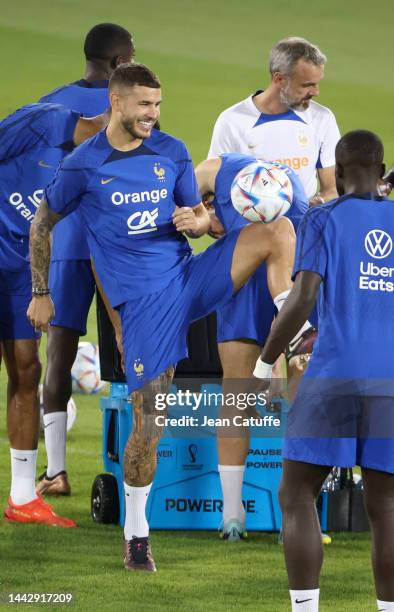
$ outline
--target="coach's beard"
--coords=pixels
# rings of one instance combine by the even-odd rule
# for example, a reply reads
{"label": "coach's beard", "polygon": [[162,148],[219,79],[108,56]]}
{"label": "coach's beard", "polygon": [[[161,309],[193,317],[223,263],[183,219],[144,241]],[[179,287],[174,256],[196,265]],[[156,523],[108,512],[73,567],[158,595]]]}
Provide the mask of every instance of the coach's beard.
{"label": "coach's beard", "polygon": [[300,111],[305,110],[309,107],[309,103],[313,96],[309,96],[301,100],[297,101],[292,98],[288,93],[287,88],[280,90],[280,99],[282,103],[286,105],[289,109],[294,110],[298,110]]}

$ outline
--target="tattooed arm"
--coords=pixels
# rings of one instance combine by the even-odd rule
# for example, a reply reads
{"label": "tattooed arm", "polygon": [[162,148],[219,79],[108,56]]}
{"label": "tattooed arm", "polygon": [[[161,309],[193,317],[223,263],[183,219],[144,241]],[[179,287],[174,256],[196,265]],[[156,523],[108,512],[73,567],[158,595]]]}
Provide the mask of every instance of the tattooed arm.
{"label": "tattooed arm", "polygon": [[63,217],[48,208],[47,202],[43,198],[32,223],[30,234],[30,255],[32,278],[32,298],[27,313],[28,318],[36,330],[47,331],[48,325],[54,316],[54,306],[49,293],[48,284],[48,277],[51,251],[50,240],[50,234],[54,225]]}

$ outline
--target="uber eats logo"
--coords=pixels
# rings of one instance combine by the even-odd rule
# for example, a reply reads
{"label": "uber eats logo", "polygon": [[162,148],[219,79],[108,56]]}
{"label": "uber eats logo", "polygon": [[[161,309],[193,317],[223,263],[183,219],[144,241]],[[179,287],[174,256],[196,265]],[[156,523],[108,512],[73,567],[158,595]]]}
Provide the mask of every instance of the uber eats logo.
{"label": "uber eats logo", "polygon": [[[168,195],[168,190],[164,188],[162,189],[154,189],[150,191],[134,192],[130,193],[114,192],[111,196],[111,201],[115,206],[119,206],[127,204],[134,204],[149,203],[158,204],[162,199],[166,199]],[[130,235],[152,232],[157,230],[156,220],[159,214],[159,209],[157,207],[152,210],[137,211],[132,213],[127,219],[128,233]]]}
{"label": "uber eats logo", "polygon": [[[365,262],[361,260],[360,266],[359,289],[364,290],[383,292],[394,292],[394,282],[391,280],[394,276],[394,267],[378,265],[378,263],[369,261]],[[376,260],[382,260],[388,257],[392,253],[393,247],[393,241],[391,236],[385,231],[378,229],[373,229],[365,235],[364,246],[367,253],[370,257]]]}

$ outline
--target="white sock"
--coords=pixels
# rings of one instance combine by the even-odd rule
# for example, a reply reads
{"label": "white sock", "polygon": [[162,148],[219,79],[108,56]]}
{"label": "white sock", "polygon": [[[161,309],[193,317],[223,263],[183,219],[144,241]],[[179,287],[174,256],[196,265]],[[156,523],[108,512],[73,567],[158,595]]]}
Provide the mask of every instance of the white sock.
{"label": "white sock", "polygon": [[146,486],[140,487],[129,486],[124,481],[125,501],[125,516],[124,535],[126,540],[130,540],[134,537],[148,537],[149,533],[149,526],[146,517],[145,509],[149,493],[152,487],[152,483]]}
{"label": "white sock", "polygon": [[35,490],[36,463],[37,457],[37,450],[19,450],[10,448],[11,462],[11,474],[12,476],[10,496],[15,505],[20,505],[28,503],[37,498]]}
{"label": "white sock", "polygon": [[[273,301],[279,313],[283,306],[290,292],[290,290],[286,290],[275,297]],[[312,327],[312,326],[309,321],[306,321],[306,322],[291,341],[292,343],[300,337],[302,333],[308,329]]]}
{"label": "white sock", "polygon": [[394,612],[394,601],[390,602],[380,601],[382,600],[377,600],[378,610],[382,612]]}
{"label": "white sock", "polygon": [[43,416],[45,441],[48,464],[46,472],[47,476],[51,478],[66,469],[66,448],[67,426],[67,411],[60,411],[46,414]]}
{"label": "white sock", "polygon": [[312,590],[290,590],[290,595],[292,606],[292,612],[319,612],[319,599],[320,589],[314,589]]}
{"label": "white sock", "polygon": [[226,522],[231,519],[237,519],[241,524],[245,524],[245,511],[242,502],[242,493],[243,479],[245,467],[244,465],[218,465],[222,489],[223,499],[223,521]]}

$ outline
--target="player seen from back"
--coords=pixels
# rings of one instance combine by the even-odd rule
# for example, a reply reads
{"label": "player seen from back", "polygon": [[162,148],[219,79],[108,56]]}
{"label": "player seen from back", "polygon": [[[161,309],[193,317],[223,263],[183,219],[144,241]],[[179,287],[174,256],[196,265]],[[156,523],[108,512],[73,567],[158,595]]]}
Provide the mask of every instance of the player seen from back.
{"label": "player seen from back", "polygon": [[284,547],[293,612],[317,612],[319,608],[319,579],[323,556],[315,500],[332,466],[349,467],[358,464],[362,470],[365,504],[372,530],[372,560],[379,611],[394,611],[394,369],[393,355],[394,335],[393,301],[394,291],[394,233],[393,202],[378,195],[378,183],[384,171],[382,142],[375,134],[362,130],[347,133],[339,142],[336,149],[336,175],[339,198],[326,205],[312,209],[305,215],[298,232],[294,271],[295,285],[277,319],[255,368],[255,377],[269,378],[273,364],[295,331],[308,316],[317,298],[319,311],[319,336],[307,369],[288,417],[283,455],[284,459],[280,498],[283,517]]}
{"label": "player seen from back", "polygon": [[161,87],[158,79],[145,65],[132,64],[117,67],[110,80],[111,117],[108,127],[71,154],[60,167],[54,180],[48,187],[32,227],[30,245],[32,276],[44,297],[33,296],[28,312],[29,318],[36,327],[44,330],[53,315],[53,305],[48,292],[48,272],[50,257],[50,230],[63,216],[79,208],[85,224],[89,246],[98,275],[112,306],[118,310],[121,318],[126,375],[133,406],[133,431],[126,445],[124,459],[124,483],[126,507],[124,565],[127,570],[156,570],[148,541],[149,529],[145,514],[145,507],[156,469],[156,451],[163,429],[156,421],[155,394],[167,392],[173,376],[174,364],[186,355],[186,335],[190,323],[214,310],[229,299],[247,280],[262,262],[266,261],[269,286],[273,296],[289,288],[293,252],[289,261],[283,257],[282,243],[289,240],[289,220],[281,219],[266,226],[257,223],[231,232],[200,255],[194,256],[185,235],[197,238],[209,229],[209,217],[200,199],[190,156],[183,142],[152,128],[160,115]]}
{"label": "player seen from back", "polygon": [[[86,334],[87,317],[94,293],[95,286],[85,232],[78,210],[55,228],[54,232],[49,284],[56,314],[48,333],[47,354],[47,368],[43,388],[45,440],[48,462],[46,470],[41,477],[36,490],[42,494],[70,494],[71,490],[66,468],[67,403],[71,395],[71,369],[77,353],[79,337]],[[134,46],[131,34],[121,26],[109,22],[95,25],[88,33],[84,43],[84,53],[86,60],[85,75],[83,79],[60,87],[42,98],[40,102],[56,102],[89,117],[102,113],[109,107],[108,80],[117,65],[131,61],[134,54]],[[49,154],[45,157],[45,163],[52,166],[54,171],[56,164]]]}

